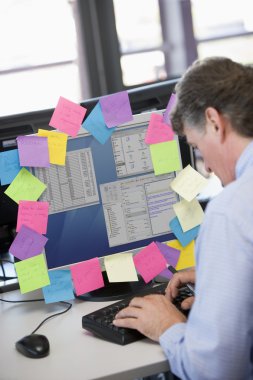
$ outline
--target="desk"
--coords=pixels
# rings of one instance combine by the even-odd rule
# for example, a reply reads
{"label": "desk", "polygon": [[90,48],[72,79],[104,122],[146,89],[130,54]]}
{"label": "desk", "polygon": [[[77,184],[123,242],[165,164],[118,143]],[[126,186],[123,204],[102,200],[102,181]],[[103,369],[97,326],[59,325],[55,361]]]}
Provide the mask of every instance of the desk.
{"label": "desk", "polygon": [[[50,353],[48,357],[40,359],[31,359],[20,354],[15,348],[15,342],[24,336],[30,334],[39,324],[45,318],[52,314],[63,310],[64,306],[57,304],[46,304],[42,302],[10,304],[0,301],[0,343],[1,347],[0,362],[0,380],[89,380],[93,379],[108,380],[128,380],[151,375],[169,370],[168,363],[159,344],[146,339],[124,346],[120,346],[97,338],[82,328],[81,323],[82,316],[108,304],[108,302],[87,302],[73,299],[73,307],[65,314],[55,317],[48,321],[36,333],[46,335],[50,343]],[[21,295],[19,290],[0,294],[1,298],[14,300],[43,298],[41,290]]]}

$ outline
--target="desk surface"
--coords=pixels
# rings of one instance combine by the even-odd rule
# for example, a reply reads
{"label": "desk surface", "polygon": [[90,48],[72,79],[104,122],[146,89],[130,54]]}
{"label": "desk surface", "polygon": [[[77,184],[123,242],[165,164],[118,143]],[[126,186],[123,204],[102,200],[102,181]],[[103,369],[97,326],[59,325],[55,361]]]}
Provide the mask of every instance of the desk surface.
{"label": "desk surface", "polygon": [[[46,304],[41,302],[10,304],[0,301],[0,340],[1,344],[0,365],[0,380],[28,380],[32,379],[41,380],[71,380],[89,380],[93,379],[128,380],[147,376],[161,372],[168,371],[169,367],[166,359],[159,344],[146,339],[124,346],[120,346],[97,338],[82,328],[81,323],[82,316],[108,304],[108,302],[86,302],[74,299],[72,308],[65,314],[55,317],[48,321],[39,329],[37,333],[46,335],[50,343],[50,353],[48,357],[40,359],[27,358],[15,350],[15,342],[24,336],[30,334],[39,324],[42,320],[52,314],[63,310],[64,306],[58,304]],[[18,290],[1,294],[1,298],[14,300],[43,298],[40,291],[32,292],[22,296]]]}

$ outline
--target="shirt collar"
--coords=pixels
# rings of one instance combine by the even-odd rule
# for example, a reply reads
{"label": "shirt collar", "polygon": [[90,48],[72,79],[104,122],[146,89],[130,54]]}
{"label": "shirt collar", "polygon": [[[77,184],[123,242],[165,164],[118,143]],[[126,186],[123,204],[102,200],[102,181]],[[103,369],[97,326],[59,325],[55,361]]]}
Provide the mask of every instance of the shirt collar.
{"label": "shirt collar", "polygon": [[244,172],[248,168],[252,166],[253,166],[253,140],[252,142],[248,144],[248,145],[244,150],[238,160],[236,164],[235,172],[236,176],[236,178],[240,177]]}

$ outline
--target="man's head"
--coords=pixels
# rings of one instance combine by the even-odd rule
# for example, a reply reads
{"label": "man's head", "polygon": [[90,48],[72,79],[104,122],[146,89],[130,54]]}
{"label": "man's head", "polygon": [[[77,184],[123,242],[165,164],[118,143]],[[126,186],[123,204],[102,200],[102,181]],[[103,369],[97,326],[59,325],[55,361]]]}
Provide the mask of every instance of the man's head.
{"label": "man's head", "polygon": [[207,170],[215,172],[220,178],[224,185],[234,180],[234,171],[236,162],[242,151],[245,147],[253,138],[253,67],[242,65],[227,58],[217,57],[195,62],[186,72],[176,87],[177,101],[176,105],[171,114],[171,118],[174,131],[180,135],[186,135],[188,142],[199,149],[204,159]]}

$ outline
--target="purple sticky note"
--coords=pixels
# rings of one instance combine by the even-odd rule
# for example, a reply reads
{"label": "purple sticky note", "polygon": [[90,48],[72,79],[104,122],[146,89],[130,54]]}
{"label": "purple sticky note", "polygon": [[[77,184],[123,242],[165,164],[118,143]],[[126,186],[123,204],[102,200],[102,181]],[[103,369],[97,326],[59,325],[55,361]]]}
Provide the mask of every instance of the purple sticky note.
{"label": "purple sticky note", "polygon": [[22,225],[19,231],[9,249],[9,252],[14,256],[21,260],[24,260],[42,253],[44,247],[48,239],[44,236],[40,234],[32,229],[24,225]]}
{"label": "purple sticky note", "polygon": [[48,142],[47,137],[29,136],[18,136],[17,139],[18,150],[20,163],[21,166],[40,167],[50,167],[49,158]]}
{"label": "purple sticky note", "polygon": [[165,123],[171,126],[170,113],[176,102],[176,94],[172,93],[171,95],[168,103],[164,114],[163,119]]}
{"label": "purple sticky note", "polygon": [[167,263],[175,268],[177,264],[180,254],[180,250],[174,249],[176,248],[171,247],[164,243],[161,243],[157,241],[156,244],[159,250],[162,254],[166,260]]}
{"label": "purple sticky note", "polygon": [[111,128],[132,120],[133,118],[132,112],[127,91],[123,91],[117,93],[102,97],[99,101],[100,103],[105,122],[108,128]]}
{"label": "purple sticky note", "polygon": [[166,268],[167,264],[165,259],[158,248],[156,244],[153,242],[147,246],[135,255],[133,259],[136,268],[139,273],[147,284],[150,281],[156,276],[161,273],[162,270]]}
{"label": "purple sticky note", "polygon": [[71,273],[74,285],[75,290],[77,295],[80,295],[99,288],[104,287],[104,283],[102,274],[100,266],[99,259],[98,258],[94,258],[71,266],[70,267]]}
{"label": "purple sticky note", "polygon": [[173,276],[173,273],[166,268],[167,269],[164,269],[160,274],[159,272],[159,276],[163,277],[170,280]]}
{"label": "purple sticky note", "polygon": [[49,124],[50,126],[59,130],[73,137],[77,135],[82,123],[84,117],[86,113],[87,109],[63,97],[60,97],[57,105],[50,120]]}

